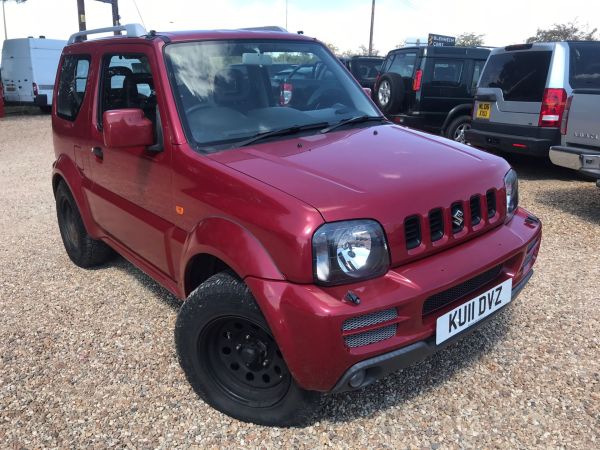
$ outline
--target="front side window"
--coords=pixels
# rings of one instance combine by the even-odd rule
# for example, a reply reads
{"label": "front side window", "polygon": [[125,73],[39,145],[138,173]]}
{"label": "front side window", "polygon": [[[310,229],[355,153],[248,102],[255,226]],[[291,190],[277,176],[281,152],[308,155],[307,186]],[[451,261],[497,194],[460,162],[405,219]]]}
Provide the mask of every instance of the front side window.
{"label": "front side window", "polygon": [[439,60],[434,63],[433,72],[432,85],[455,85],[453,86],[459,85],[462,74],[464,62],[463,61],[443,60]]}
{"label": "front side window", "polygon": [[171,81],[182,120],[188,136],[200,150],[208,152],[237,147],[239,143],[260,133],[283,130],[289,127],[307,127],[318,124],[326,126],[357,116],[379,116],[378,112],[343,67],[320,43],[299,41],[273,41],[227,40],[180,43],[168,45],[165,53],[172,77]]}
{"label": "front side window", "polygon": [[142,109],[147,118],[155,122],[156,116],[156,96],[153,79],[148,58],[143,55],[127,54],[105,55],[104,61],[101,85],[101,107],[99,120],[101,124],[103,112],[111,110],[130,108]]}
{"label": "front side window", "polygon": [[502,90],[504,100],[509,101],[532,102],[541,102],[546,84],[552,52],[548,51],[528,51],[522,52],[517,51],[497,54],[490,56],[480,81],[479,87],[488,88],[498,88]]}
{"label": "front side window", "polygon": [[57,115],[62,118],[73,122],[76,118],[83,102],[86,89],[90,63],[90,57],[86,55],[72,55],[65,56],[59,77],[59,86],[57,96]]}

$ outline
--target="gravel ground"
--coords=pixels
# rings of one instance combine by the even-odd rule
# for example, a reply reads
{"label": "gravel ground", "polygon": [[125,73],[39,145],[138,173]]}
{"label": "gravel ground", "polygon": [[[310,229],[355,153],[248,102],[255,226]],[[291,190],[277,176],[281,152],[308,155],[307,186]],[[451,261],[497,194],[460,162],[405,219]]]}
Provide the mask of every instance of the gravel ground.
{"label": "gravel ground", "polygon": [[598,250],[600,242],[600,190],[591,183],[578,180],[572,173],[547,165],[513,161],[521,176],[521,204],[537,214],[544,221],[545,237],[533,280],[516,302],[485,327],[419,365],[397,373],[360,392],[325,397],[318,421],[308,428],[282,429],[261,427],[232,420],[207,406],[193,394],[177,362],[172,333],[179,304],[174,297],[122,259],[96,270],[81,270],[71,263],[63,249],[57,227],[49,177],[53,156],[49,116],[12,116],[0,121],[0,229],[3,235],[0,250],[0,448],[77,447],[226,447],[487,448],[598,448],[600,439],[600,307]]}

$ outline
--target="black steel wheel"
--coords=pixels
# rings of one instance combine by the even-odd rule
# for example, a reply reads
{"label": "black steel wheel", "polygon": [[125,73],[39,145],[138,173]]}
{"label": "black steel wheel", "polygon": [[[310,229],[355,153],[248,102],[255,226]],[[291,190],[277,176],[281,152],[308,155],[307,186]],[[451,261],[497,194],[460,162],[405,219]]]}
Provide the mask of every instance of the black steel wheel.
{"label": "black steel wheel", "polygon": [[107,262],[114,257],[114,251],[103,242],[92,238],[87,232],[76,203],[68,187],[64,182],[60,182],[56,190],[55,196],[57,216],[60,234],[66,251],[71,260],[80,267],[87,268],[103,264]]}
{"label": "black steel wheel", "polygon": [[263,329],[259,324],[245,318],[232,316],[215,319],[204,328],[198,339],[198,358],[205,364],[215,383],[219,385],[226,395],[251,407],[267,407],[276,404],[287,394],[291,379],[287,366],[276,343],[268,330]]}
{"label": "black steel wheel", "polygon": [[290,371],[266,321],[247,286],[244,282],[229,272],[221,272],[211,277],[192,292],[182,306],[178,315],[175,331],[175,340],[180,364],[188,380],[198,395],[214,408],[234,418],[263,425],[286,426],[304,425],[311,421],[319,403],[320,393],[305,390],[298,385]]}

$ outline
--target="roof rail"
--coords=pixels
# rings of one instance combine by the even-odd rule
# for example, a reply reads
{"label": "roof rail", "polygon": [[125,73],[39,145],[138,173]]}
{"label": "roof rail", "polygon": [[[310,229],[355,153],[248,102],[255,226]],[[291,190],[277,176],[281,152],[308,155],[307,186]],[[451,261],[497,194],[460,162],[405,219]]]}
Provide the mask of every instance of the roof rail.
{"label": "roof rail", "polygon": [[283,32],[287,33],[288,32],[285,28],[278,26],[263,26],[261,27],[247,27],[241,28],[238,30],[255,31],[270,31]]}
{"label": "roof rail", "polygon": [[72,34],[69,39],[67,45],[83,41],[83,37],[92,34],[105,33],[119,31],[125,31],[128,38],[129,37],[138,37],[146,35],[147,33],[146,29],[142,25],[134,23],[135,24],[129,24],[118,26],[101,28],[89,30],[82,31]]}

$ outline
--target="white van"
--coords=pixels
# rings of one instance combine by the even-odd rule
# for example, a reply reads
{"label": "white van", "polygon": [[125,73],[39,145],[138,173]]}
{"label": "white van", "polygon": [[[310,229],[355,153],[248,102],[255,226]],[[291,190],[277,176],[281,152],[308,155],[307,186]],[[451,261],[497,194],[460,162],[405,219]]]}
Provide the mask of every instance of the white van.
{"label": "white van", "polygon": [[28,105],[27,104],[40,106],[42,110],[49,111],[52,103],[53,88],[58,64],[63,47],[66,45],[66,41],[41,38],[22,38],[5,40],[2,50],[2,57],[0,66],[2,67],[2,82],[4,86],[4,100],[6,104]]}

